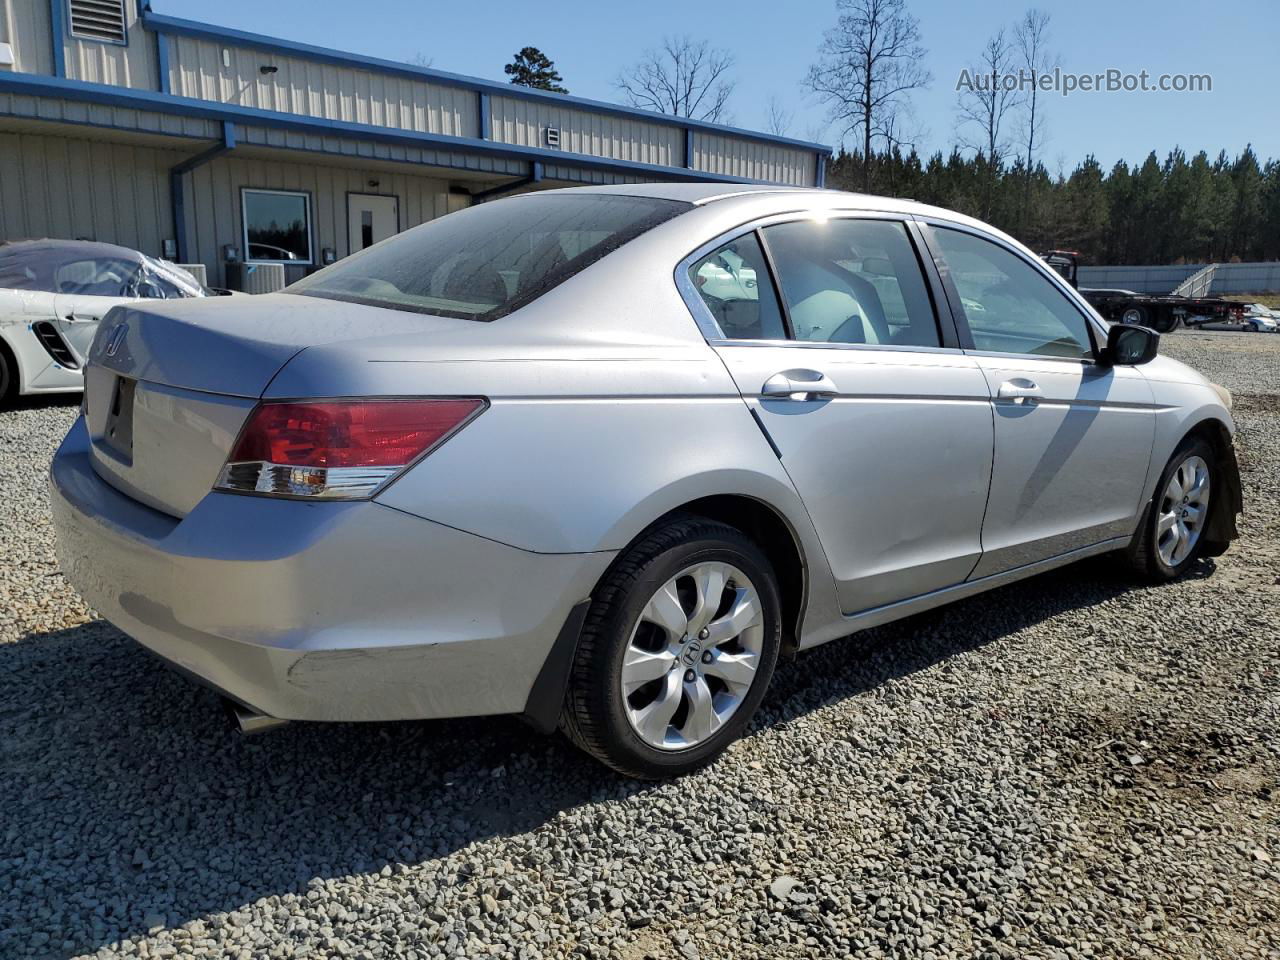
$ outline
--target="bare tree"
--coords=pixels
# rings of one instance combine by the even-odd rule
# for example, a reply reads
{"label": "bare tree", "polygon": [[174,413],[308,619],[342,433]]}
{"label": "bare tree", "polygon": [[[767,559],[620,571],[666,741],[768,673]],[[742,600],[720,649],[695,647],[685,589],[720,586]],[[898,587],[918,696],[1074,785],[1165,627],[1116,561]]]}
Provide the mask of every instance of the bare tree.
{"label": "bare tree", "polygon": [[728,75],[734,60],[729,52],[710,48],[708,43],[684,37],[665,37],[661,48],[648,50],[640,61],[618,76],[613,85],[625,94],[631,105],[683,117],[714,122],[728,121],[727,103],[735,85]]}
{"label": "bare tree", "polygon": [[990,216],[996,177],[1010,150],[1006,119],[1009,112],[1021,103],[1021,92],[1013,72],[1016,59],[1014,46],[1002,28],[987,41],[980,56],[978,65],[971,70],[963,70],[957,84],[957,133],[961,146],[983,155],[987,165],[982,216]]}
{"label": "bare tree", "polygon": [[919,21],[908,13],[904,0],[837,0],[839,15],[836,26],[825,32],[818,63],[811,67],[805,84],[828,105],[831,120],[842,125],[842,134],[861,133],[863,160],[863,190],[871,190],[872,140],[883,139],[891,117],[907,102],[912,91],[927,86],[933,77],[920,65],[925,52],[920,43]]}
{"label": "bare tree", "polygon": [[[918,124],[909,104],[904,104],[887,111],[877,123],[876,132],[885,144],[884,153],[892,160],[896,160],[904,148],[908,151],[915,149],[917,142],[925,136],[924,132]],[[896,162],[890,162],[888,166],[889,175],[888,190],[890,196],[897,196],[899,187],[895,177]]]}
{"label": "bare tree", "polygon": [[786,109],[776,95],[770,97],[766,105],[767,113],[765,127],[766,131],[777,136],[787,136],[794,120],[794,111]]}
{"label": "bare tree", "polygon": [[426,68],[431,68],[434,63],[434,58],[428,56],[421,52],[417,52],[412,57],[409,62],[414,65]]}
{"label": "bare tree", "polygon": [[813,142],[820,142],[826,137],[828,130],[828,124],[820,122],[812,122],[806,125],[804,133],[804,139]]}
{"label": "bare tree", "polygon": [[1024,116],[1023,133],[1025,144],[1025,182],[1019,220],[1020,227],[1025,220],[1035,168],[1035,150],[1043,141],[1044,116],[1038,100],[1038,79],[1055,68],[1057,61],[1048,50],[1050,14],[1033,8],[1028,10],[1014,28],[1020,69],[1025,77],[1029,78],[1030,88],[1024,95]]}

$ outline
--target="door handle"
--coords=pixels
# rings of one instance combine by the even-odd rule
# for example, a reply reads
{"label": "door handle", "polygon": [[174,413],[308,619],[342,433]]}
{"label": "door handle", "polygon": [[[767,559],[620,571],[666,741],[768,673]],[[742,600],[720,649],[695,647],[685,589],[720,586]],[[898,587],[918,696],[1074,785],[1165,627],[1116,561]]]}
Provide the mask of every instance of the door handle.
{"label": "door handle", "polygon": [[761,387],[761,397],[773,399],[805,400],[817,397],[831,397],[838,394],[838,390],[833,382],[819,371],[808,369],[792,369],[777,373],[769,377]]}
{"label": "door handle", "polygon": [[1033,402],[1042,396],[1042,391],[1034,381],[1024,378],[1015,378],[1001,383],[998,389],[997,399],[1010,400],[1018,404]]}

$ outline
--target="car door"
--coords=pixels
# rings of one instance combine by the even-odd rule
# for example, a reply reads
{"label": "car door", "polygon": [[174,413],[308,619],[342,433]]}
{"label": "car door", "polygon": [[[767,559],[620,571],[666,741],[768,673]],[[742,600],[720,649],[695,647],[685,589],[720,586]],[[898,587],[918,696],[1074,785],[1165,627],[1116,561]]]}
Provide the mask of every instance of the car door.
{"label": "car door", "polygon": [[54,298],[55,325],[62,337],[72,349],[81,363],[86,359],[100,321],[111,308],[125,301],[123,297],[112,297],[58,294]]}
{"label": "car door", "polygon": [[940,325],[909,225],[895,218],[840,218],[766,222],[702,249],[682,265],[681,281],[692,309],[788,472],[811,516],[834,576],[843,612],[851,615],[964,581],[979,559],[981,526],[991,467],[993,433],[987,384],[976,362],[957,348],[953,327]]}
{"label": "car door", "polygon": [[971,576],[979,578],[1110,541],[1122,542],[1136,528],[1154,437],[1155,417],[1151,387],[1136,367],[1097,364],[1097,332],[1083,310],[1043,265],[1007,244],[969,229],[937,223],[922,230],[931,248],[943,260],[946,291],[952,298],[962,343],[986,376],[993,399],[995,450],[990,497],[982,532],[983,557]]}
{"label": "car door", "polygon": [[100,321],[111,308],[137,295],[138,264],[105,255],[61,262],[54,271],[54,323],[62,337],[76,355],[77,360],[83,365]]}

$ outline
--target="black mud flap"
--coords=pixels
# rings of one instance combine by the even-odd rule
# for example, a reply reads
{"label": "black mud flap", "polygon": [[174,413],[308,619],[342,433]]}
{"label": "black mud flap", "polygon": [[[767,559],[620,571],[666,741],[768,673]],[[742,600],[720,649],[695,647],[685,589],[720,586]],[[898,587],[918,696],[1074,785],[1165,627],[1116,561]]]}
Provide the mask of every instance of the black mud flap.
{"label": "black mud flap", "polygon": [[521,716],[531,727],[548,735],[556,730],[579,637],[590,603],[589,599],[580,602],[572,608],[551,649],[532,687]]}
{"label": "black mud flap", "polygon": [[1239,536],[1236,521],[1237,516],[1243,512],[1243,501],[1241,481],[1234,445],[1229,434],[1223,429],[1220,438],[1217,471],[1220,484],[1223,488],[1222,495],[1218,496],[1211,505],[1211,514],[1206,527],[1202,547],[1202,555],[1212,557],[1220,556],[1227,550],[1231,542]]}

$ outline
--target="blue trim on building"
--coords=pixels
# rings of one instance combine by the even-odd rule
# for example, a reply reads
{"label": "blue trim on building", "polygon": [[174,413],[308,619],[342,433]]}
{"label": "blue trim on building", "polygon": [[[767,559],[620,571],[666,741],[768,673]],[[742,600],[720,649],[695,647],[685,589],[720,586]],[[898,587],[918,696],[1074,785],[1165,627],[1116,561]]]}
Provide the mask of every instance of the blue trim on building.
{"label": "blue trim on building", "polygon": [[304,58],[325,63],[410,77],[424,81],[564,107],[573,107],[657,124],[704,130],[770,144],[786,146],[830,154],[833,148],[823,144],[778,136],[578,97],[551,93],[534,89],[366,56],[153,13],[148,7],[140,10],[140,21],[144,27],[159,32],[206,39]]}
{"label": "blue trim on building", "polygon": [[468,151],[478,154],[583,167],[647,177],[733,183],[772,183],[765,181],[665,166],[476,139],[404,130],[257,109],[237,105],[168,95],[157,92],[30,74],[0,73],[0,90],[28,95],[57,97],[77,101],[286,130],[424,148]]}
{"label": "blue trim on building", "polygon": [[490,94],[481,90],[478,97],[478,130],[480,138],[486,140],[492,139],[492,130]]}
{"label": "blue trim on building", "polygon": [[171,93],[170,82],[170,64],[168,35],[162,32],[155,32],[156,49],[157,53],[158,85],[159,92],[167,95]]}
{"label": "blue trim on building", "polygon": [[68,0],[50,0],[51,43],[52,47],[54,77],[66,78],[66,70],[65,47],[67,36],[67,30],[66,7]]}
{"label": "blue trim on building", "polygon": [[236,145],[235,126],[231,121],[222,121],[222,142],[172,167],[169,172],[171,206],[177,251],[178,263],[190,263],[186,227],[185,194],[183,179],[185,174],[218,156],[234,149]]}
{"label": "blue trim on building", "polygon": [[471,193],[470,197],[473,202],[482,202],[493,197],[503,195],[520,188],[541,182],[544,178],[544,167],[541,161],[534,161],[530,166],[530,172],[528,176],[516,179],[492,188]]}

